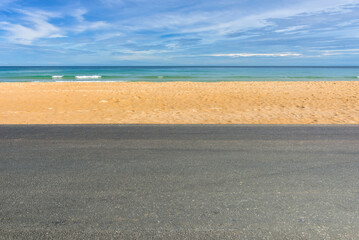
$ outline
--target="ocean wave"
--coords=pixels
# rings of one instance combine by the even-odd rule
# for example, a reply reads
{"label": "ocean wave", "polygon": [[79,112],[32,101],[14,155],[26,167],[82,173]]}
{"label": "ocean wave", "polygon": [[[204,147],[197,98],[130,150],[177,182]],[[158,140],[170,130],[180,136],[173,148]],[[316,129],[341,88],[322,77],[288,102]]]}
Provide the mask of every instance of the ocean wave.
{"label": "ocean wave", "polygon": [[56,75],[52,76],[52,79],[62,79],[63,77],[63,75]]}
{"label": "ocean wave", "polygon": [[97,75],[93,75],[89,76],[75,76],[76,79],[99,79],[103,76]]}
{"label": "ocean wave", "polygon": [[74,83],[78,82],[77,83],[79,82],[84,83],[88,82],[89,83],[93,83],[97,82],[99,83],[114,82],[128,82],[126,81],[122,81],[124,80],[118,81],[109,81],[111,80],[107,81],[96,80],[80,81],[73,81],[69,80],[63,81],[65,80],[61,80],[57,81],[54,82],[58,82],[61,83],[76,82]]}
{"label": "ocean wave", "polygon": [[193,76],[182,76],[176,75],[178,76],[174,75],[173,76],[167,75],[169,76],[134,76],[134,78],[147,79],[194,79],[199,77]]}

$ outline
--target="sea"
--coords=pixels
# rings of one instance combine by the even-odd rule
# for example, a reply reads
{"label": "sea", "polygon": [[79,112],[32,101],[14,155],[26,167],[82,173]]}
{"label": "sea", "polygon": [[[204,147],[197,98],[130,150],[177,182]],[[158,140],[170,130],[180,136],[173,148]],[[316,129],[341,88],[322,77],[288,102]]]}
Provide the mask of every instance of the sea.
{"label": "sea", "polygon": [[253,66],[251,67],[217,66],[210,66],[206,67],[202,66],[195,67],[173,66],[160,67],[156,66],[151,67],[147,66],[130,67],[122,66],[21,66],[13,66],[9,67],[3,66],[0,69],[0,82],[170,82],[179,81],[202,82],[258,81],[359,81],[359,66],[351,67],[276,67]]}

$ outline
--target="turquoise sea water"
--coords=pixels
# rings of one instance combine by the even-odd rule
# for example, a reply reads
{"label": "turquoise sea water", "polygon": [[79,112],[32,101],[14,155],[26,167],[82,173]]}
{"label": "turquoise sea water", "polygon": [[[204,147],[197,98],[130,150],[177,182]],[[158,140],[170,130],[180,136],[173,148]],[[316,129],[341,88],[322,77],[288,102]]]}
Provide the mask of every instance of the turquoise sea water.
{"label": "turquoise sea water", "polygon": [[202,82],[235,81],[359,81],[359,67],[100,67],[95,67],[0,67],[0,82],[44,82],[67,81],[113,81],[136,82],[136,81],[155,82],[185,81]]}

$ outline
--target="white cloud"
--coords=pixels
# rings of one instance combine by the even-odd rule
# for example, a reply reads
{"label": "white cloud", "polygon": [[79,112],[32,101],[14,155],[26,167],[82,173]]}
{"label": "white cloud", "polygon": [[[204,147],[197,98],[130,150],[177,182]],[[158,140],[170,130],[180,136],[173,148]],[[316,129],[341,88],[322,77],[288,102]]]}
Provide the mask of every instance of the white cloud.
{"label": "white cloud", "polygon": [[359,24],[359,20],[357,19],[353,20],[352,20],[344,22],[337,24],[338,27],[344,27],[352,25],[356,25]]}
{"label": "white cloud", "polygon": [[147,55],[158,54],[171,52],[173,51],[167,50],[144,50],[140,51],[132,50],[122,50],[119,52],[127,54],[142,55]]}
{"label": "white cloud", "polygon": [[19,43],[19,44],[30,45],[36,40],[43,38],[56,38],[65,37],[61,29],[49,23],[49,19],[54,17],[58,17],[58,15],[50,12],[38,11],[29,12],[31,11],[18,10],[25,15],[23,19],[26,25],[10,23],[5,21],[0,23],[0,29],[7,31],[7,37],[10,42]]}
{"label": "white cloud", "polygon": [[165,46],[170,49],[176,49],[180,46],[176,43],[168,43],[170,44],[166,44]]}
{"label": "white cloud", "polygon": [[95,22],[84,22],[74,27],[72,30],[76,32],[82,32],[90,30],[95,30],[103,28],[106,28],[110,26],[111,25],[103,21],[97,21]]}
{"label": "white cloud", "polygon": [[[197,33],[205,35],[210,33],[212,37],[215,35],[224,35],[240,31],[245,31],[251,29],[275,26],[273,19],[284,19],[298,16],[311,15],[326,13],[343,13],[358,5],[358,0],[321,0],[311,1],[307,0],[305,1],[299,1],[294,5],[279,7],[259,12],[255,14],[247,14],[239,9],[216,10],[209,12],[204,12],[200,10],[194,10],[184,13],[171,14],[167,13],[163,14],[149,14],[149,16],[141,17],[134,19],[130,19],[122,23],[136,30],[147,29],[166,29],[181,33]],[[284,29],[279,29],[278,32],[284,32],[295,31],[306,26],[295,26]]]}
{"label": "white cloud", "polygon": [[84,20],[84,14],[88,13],[87,12],[87,10],[82,8],[78,8],[80,9],[77,9],[69,13],[69,15],[73,17],[79,21],[79,22],[83,22]]}
{"label": "white cloud", "polygon": [[[13,10],[23,15],[16,21],[18,22],[4,21],[0,22],[0,29],[5,31],[5,37],[9,42],[26,45],[32,45],[37,40],[41,39],[60,38],[64,38],[67,32],[84,32],[90,30],[96,30],[109,27],[110,26],[107,22],[99,21],[90,22],[86,21],[84,16],[87,12],[87,10],[83,8],[78,8],[69,13],[63,14],[56,12],[51,12],[34,9],[29,10],[19,9],[13,9]],[[61,18],[67,15],[74,17],[77,21],[76,25],[62,29],[49,22],[52,18]]]}
{"label": "white cloud", "polygon": [[110,39],[119,37],[123,36],[123,34],[119,32],[109,32],[111,33],[107,33],[98,35],[95,37],[96,41],[102,41]]}
{"label": "white cloud", "polygon": [[297,16],[302,15],[312,15],[321,13],[340,12],[348,11],[347,7],[354,7],[348,4],[356,3],[358,5],[357,1],[349,0],[339,1],[335,1],[327,0],[325,1],[315,1],[305,2],[297,5],[290,8],[283,8],[269,11],[253,15],[244,16],[231,21],[227,21],[219,24],[214,24],[208,27],[194,29],[194,31],[215,31],[226,34],[227,33],[242,30],[254,28],[260,28],[268,26],[275,25],[270,21],[273,19],[283,19]]}
{"label": "white cloud", "polygon": [[342,49],[340,50],[322,50],[322,54],[323,56],[340,55],[351,55],[349,54],[354,55],[358,55],[359,53],[359,49]]}
{"label": "white cloud", "polygon": [[302,25],[300,26],[294,26],[282,29],[276,30],[275,31],[275,32],[280,33],[287,32],[291,32],[299,30],[304,28],[308,26]]}
{"label": "white cloud", "polygon": [[[113,56],[113,59],[120,60],[126,60],[130,61],[141,60],[162,60],[171,58],[171,56],[167,54],[172,52],[174,51],[168,50],[158,50],[154,49],[150,50],[132,50],[126,49],[124,50],[120,50],[118,51],[119,55],[117,55]],[[114,52],[113,50],[112,53]]]}
{"label": "white cloud", "polygon": [[198,28],[198,25],[207,25],[211,24],[213,18],[221,17],[214,14],[207,13],[203,12],[199,13],[187,14],[184,15],[180,13],[170,12],[171,13],[151,14],[140,16],[135,18],[125,19],[124,21],[117,23],[120,25],[125,26],[125,30],[134,32],[138,31],[147,30],[161,30],[165,29],[169,31],[174,31],[178,33],[183,32],[187,33],[192,32],[192,29]]}
{"label": "white cloud", "polygon": [[90,22],[86,21],[84,15],[88,12],[87,10],[83,8],[79,8],[70,13],[70,16],[74,17],[79,23],[79,24],[75,26],[68,30],[71,31],[80,32],[84,32],[90,30],[95,30],[103,28],[106,28],[110,26],[111,25],[104,21],[98,21]]}
{"label": "white cloud", "polygon": [[228,54],[215,54],[203,55],[206,56],[223,57],[279,57],[296,56],[300,56],[303,54],[295,53],[232,53]]}
{"label": "white cloud", "polygon": [[205,57],[203,56],[212,57],[230,57],[234,58],[239,57],[286,57],[290,56],[297,57],[302,56],[302,54],[296,53],[240,53],[222,54],[218,54],[196,55],[181,55],[175,54],[176,55],[164,54],[162,53],[169,53],[172,51],[160,50],[139,51],[135,51],[127,50],[125,51],[120,51],[125,55],[117,55],[113,57],[114,59],[119,60],[148,60],[159,59],[163,60],[164,58],[168,59],[175,58],[180,58]]}

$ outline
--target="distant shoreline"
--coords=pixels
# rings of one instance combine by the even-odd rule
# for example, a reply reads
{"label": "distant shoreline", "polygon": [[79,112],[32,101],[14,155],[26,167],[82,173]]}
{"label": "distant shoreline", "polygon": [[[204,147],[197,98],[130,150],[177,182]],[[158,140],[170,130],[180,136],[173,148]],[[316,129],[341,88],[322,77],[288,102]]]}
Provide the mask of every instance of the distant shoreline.
{"label": "distant shoreline", "polygon": [[359,124],[359,81],[344,81],[290,82],[279,81],[275,82],[169,82],[162,83],[158,82],[56,82],[0,83],[0,124],[113,124],[117,123],[122,124]]}
{"label": "distant shoreline", "polygon": [[181,65],[158,65],[160,66],[152,65],[142,65],[144,66],[138,65],[139,66],[133,65],[134,66],[128,65],[129,66],[111,65],[33,65],[35,66],[27,65],[18,65],[20,66],[14,65],[5,66],[7,65],[1,65],[0,68],[13,67],[21,67],[28,68],[39,67],[48,68],[48,67],[52,68],[75,67],[80,67],[78,68],[87,67],[97,67],[114,68],[112,67],[119,68],[178,68],[233,68],[287,68],[359,68],[359,65],[355,66],[354,64],[353,66],[347,65],[349,66],[343,65],[317,65],[313,66],[307,65],[291,65],[285,66],[275,65],[271,66],[261,65],[238,66],[232,65],[234,66],[227,65],[229,66],[213,65],[214,66],[206,65],[195,65],[191,66]]}

